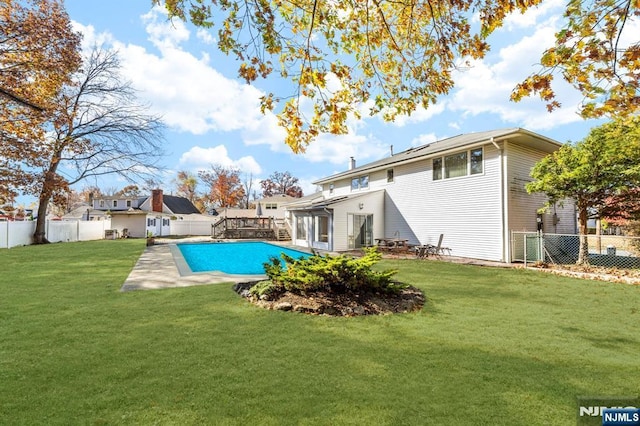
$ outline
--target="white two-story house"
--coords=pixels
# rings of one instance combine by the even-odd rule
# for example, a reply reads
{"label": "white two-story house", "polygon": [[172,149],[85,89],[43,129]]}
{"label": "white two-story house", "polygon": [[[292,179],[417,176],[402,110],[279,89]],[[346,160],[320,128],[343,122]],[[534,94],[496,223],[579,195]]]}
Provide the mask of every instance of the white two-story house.
{"label": "white two-story house", "polygon": [[353,161],[349,170],[315,181],[322,189],[321,193],[290,204],[288,208],[292,216],[293,240],[297,245],[335,251],[343,251],[374,245],[377,238],[397,237],[408,240],[409,245],[437,244],[440,235],[444,234],[444,244],[456,256],[507,262],[511,260],[511,231],[537,231],[540,218],[544,232],[576,233],[575,209],[570,202],[556,206],[541,217],[537,214],[547,201],[543,194],[528,194],[524,186],[531,181],[530,172],[535,163],[561,146],[559,142],[521,128],[513,128],[460,135],[403,151],[377,161],[356,167]]}

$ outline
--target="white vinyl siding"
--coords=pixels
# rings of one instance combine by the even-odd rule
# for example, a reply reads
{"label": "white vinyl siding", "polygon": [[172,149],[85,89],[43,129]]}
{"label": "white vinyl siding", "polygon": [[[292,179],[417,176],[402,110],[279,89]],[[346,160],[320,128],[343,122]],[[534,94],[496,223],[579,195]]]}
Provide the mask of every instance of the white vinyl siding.
{"label": "white vinyl siding", "polygon": [[[507,228],[511,231],[537,231],[536,217],[538,210],[545,206],[547,198],[543,193],[528,194],[525,187],[532,180],[530,173],[535,164],[544,157],[545,153],[515,144],[510,142],[507,146],[508,160],[507,174],[509,207],[508,211],[509,223]],[[575,233],[575,215],[573,204],[569,201],[565,201],[563,207],[557,206],[555,210],[559,220],[554,226],[553,209],[543,215],[543,231],[550,233]]]}
{"label": "white vinyl siding", "polygon": [[[348,250],[348,214],[357,214],[362,215],[369,214],[373,215],[373,238],[382,238],[384,231],[384,191],[375,191],[337,203],[331,206],[333,211],[333,251],[344,251]],[[359,208],[362,203],[363,209]]]}
{"label": "white vinyl siding", "polygon": [[493,145],[484,145],[484,174],[462,179],[445,179],[433,183],[432,158],[401,166],[395,167],[395,184],[386,188],[385,211],[385,236],[392,236],[397,233],[400,237],[409,239],[409,244],[437,244],[440,233],[444,234],[443,245],[452,249],[452,255],[479,259],[502,260],[502,215],[501,210],[499,152]]}

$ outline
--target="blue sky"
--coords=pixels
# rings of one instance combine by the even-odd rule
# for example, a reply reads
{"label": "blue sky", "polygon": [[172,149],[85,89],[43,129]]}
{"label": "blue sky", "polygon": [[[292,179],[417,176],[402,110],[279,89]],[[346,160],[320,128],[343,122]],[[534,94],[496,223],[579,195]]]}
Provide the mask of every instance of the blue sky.
{"label": "blue sky", "polygon": [[[553,43],[553,35],[559,25],[564,1],[547,0],[537,9],[510,18],[490,39],[492,50],[484,60],[473,62],[472,67],[455,75],[456,88],[433,107],[418,111],[410,117],[402,117],[394,123],[386,123],[376,116],[349,123],[350,134],[341,136],[323,136],[311,145],[305,154],[294,155],[283,141],[283,131],[277,127],[274,114],[262,115],[259,111],[259,97],[266,93],[286,89],[277,79],[261,80],[250,86],[236,78],[238,62],[216,51],[216,28],[206,31],[178,21],[169,22],[162,8],[151,9],[149,0],[65,0],[66,7],[76,29],[84,34],[85,46],[97,43],[118,49],[123,67],[123,74],[139,92],[140,101],[150,104],[151,112],[162,115],[166,124],[166,171],[161,177],[166,192],[172,192],[175,173],[180,170],[195,172],[215,164],[239,168],[247,176],[250,172],[256,180],[267,178],[271,173],[288,171],[299,180],[306,195],[315,190],[314,180],[345,170],[352,155],[359,165],[388,156],[391,144],[395,153],[413,146],[464,133],[510,127],[522,127],[563,142],[581,140],[598,121],[583,121],[576,113],[581,96],[566,85],[556,86],[563,108],[550,114],[541,101],[532,98],[516,104],[508,101],[512,88],[537,68],[541,52]],[[114,179],[97,182],[86,182],[79,187],[96,184],[104,188],[123,187],[128,183]]]}

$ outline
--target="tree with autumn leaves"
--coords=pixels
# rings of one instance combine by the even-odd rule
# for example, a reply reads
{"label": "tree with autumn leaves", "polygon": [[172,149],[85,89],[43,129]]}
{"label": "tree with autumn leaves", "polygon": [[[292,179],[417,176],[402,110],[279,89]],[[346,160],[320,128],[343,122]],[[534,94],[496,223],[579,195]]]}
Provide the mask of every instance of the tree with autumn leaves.
{"label": "tree with autumn leaves", "polygon": [[295,198],[299,198],[303,196],[302,188],[298,184],[299,180],[290,174],[287,170],[286,172],[273,172],[268,178],[261,181],[260,184],[262,188],[262,197],[270,197],[276,195],[287,195]]}
{"label": "tree with autumn leaves", "polygon": [[[232,0],[151,0],[153,4],[163,4],[171,16],[190,21],[197,26],[208,28],[218,25],[218,49],[239,59],[238,75],[249,83],[276,73],[294,83],[294,93],[267,94],[261,100],[263,112],[279,108],[278,120],[286,130],[286,142],[294,152],[302,152],[309,143],[321,133],[347,133],[346,121],[350,117],[360,118],[361,105],[369,105],[371,115],[380,114],[387,120],[415,111],[419,106],[427,108],[454,87],[453,74],[470,59],[483,58],[490,48],[488,38],[512,12],[523,12],[540,4],[544,0],[440,1],[333,1],[303,0],[292,2],[261,0],[236,1]],[[555,45],[548,48],[541,58],[540,67],[513,90],[512,99],[517,101],[527,96],[537,95],[546,102],[550,111],[559,107],[553,87],[553,79],[559,76],[585,95],[581,111],[584,117],[627,117],[640,112],[640,46],[636,39],[624,45],[622,36],[632,21],[640,18],[640,5],[637,0],[568,0],[564,13],[565,25],[556,35]]]}
{"label": "tree with autumn leaves", "polygon": [[[189,172],[179,171],[176,178],[176,184],[177,194],[188,198],[197,205],[203,206],[203,211],[209,208],[249,208],[250,202],[249,197],[253,194],[249,194],[252,183],[252,175],[246,176],[244,180],[239,169],[218,164],[213,164],[210,169],[198,171],[198,178]],[[298,184],[298,178],[294,177],[288,172],[274,172],[266,179],[260,181],[263,197],[269,197],[274,195],[283,194],[295,197],[302,197],[302,190]],[[204,184],[205,190],[201,196],[197,196],[197,188],[199,183]]]}
{"label": "tree with autumn leaves", "polygon": [[628,219],[639,218],[640,212],[640,117],[636,116],[629,119],[614,121],[592,129],[589,135],[580,142],[565,144],[558,150],[546,157],[533,168],[531,175],[535,180],[527,185],[528,192],[541,192],[548,196],[550,204],[567,199],[572,199],[576,206],[581,244],[577,264],[588,264],[587,220],[597,218],[615,219],[620,218]]}
{"label": "tree with autumn leaves", "polygon": [[80,36],[73,31],[62,2],[57,0],[3,0],[0,4],[0,203],[11,202],[17,194],[16,187],[27,186],[31,183],[20,171],[21,160],[28,157],[35,158],[40,155],[39,146],[31,141],[43,139],[46,130],[43,125],[56,105],[56,95],[64,85],[71,82],[72,75],[82,65],[79,50]]}
{"label": "tree with autumn leaves", "polygon": [[203,197],[209,207],[219,207],[223,208],[236,207],[241,203],[245,195],[244,189],[238,169],[226,167],[219,165],[212,165],[210,170],[199,171],[198,175],[206,187],[206,191]]}

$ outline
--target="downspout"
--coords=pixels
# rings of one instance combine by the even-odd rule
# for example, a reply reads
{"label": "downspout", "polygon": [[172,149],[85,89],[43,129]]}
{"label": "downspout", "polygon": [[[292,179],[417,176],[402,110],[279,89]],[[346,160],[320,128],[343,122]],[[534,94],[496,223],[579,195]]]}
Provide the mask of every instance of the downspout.
{"label": "downspout", "polygon": [[[490,141],[499,152],[500,174],[500,194],[501,216],[501,253],[503,262],[511,262],[506,252],[508,246],[507,242],[509,237],[507,227],[507,215],[505,197],[506,190],[505,189],[506,184],[505,180],[504,153],[504,149],[497,144],[493,137],[491,137]],[[505,145],[506,141],[504,141]]]}

